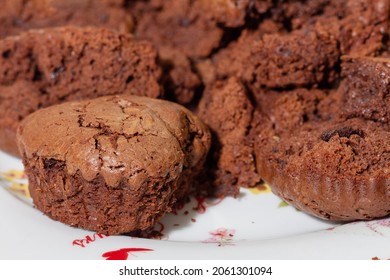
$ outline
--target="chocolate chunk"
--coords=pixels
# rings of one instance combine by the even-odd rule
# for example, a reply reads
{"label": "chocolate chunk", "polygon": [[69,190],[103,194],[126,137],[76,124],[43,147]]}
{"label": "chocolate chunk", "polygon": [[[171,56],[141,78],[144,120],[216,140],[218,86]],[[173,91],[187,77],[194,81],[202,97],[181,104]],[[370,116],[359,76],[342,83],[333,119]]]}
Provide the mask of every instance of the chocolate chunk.
{"label": "chocolate chunk", "polygon": [[320,137],[321,137],[321,140],[328,142],[331,138],[337,134],[340,137],[344,137],[348,138],[352,135],[357,135],[360,137],[364,138],[364,132],[360,129],[355,129],[351,127],[340,127],[342,128],[332,129],[328,130],[322,133]]}

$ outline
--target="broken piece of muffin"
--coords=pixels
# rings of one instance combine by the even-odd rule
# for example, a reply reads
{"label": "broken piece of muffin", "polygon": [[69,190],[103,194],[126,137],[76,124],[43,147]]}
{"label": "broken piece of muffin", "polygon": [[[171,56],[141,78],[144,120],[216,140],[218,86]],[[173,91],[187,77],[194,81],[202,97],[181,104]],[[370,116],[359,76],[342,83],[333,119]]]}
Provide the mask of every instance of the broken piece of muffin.
{"label": "broken piece of muffin", "polygon": [[242,83],[237,78],[232,78],[224,82],[219,82],[207,88],[200,102],[197,114],[210,128],[213,135],[213,143],[209,160],[207,162],[207,176],[214,186],[211,189],[213,195],[219,197],[223,197],[228,195],[237,196],[241,186],[252,187],[261,181],[256,169],[253,145],[253,140],[248,135],[250,131],[254,113],[254,108]]}
{"label": "broken piece of muffin", "polygon": [[38,29],[50,27],[71,26],[87,27],[88,26],[102,27],[112,29],[123,32],[130,32],[133,28],[133,21],[130,15],[124,11],[125,0],[79,0],[75,1],[63,0],[0,0],[0,38],[4,38],[8,36],[14,36],[31,29]]}
{"label": "broken piece of muffin", "polygon": [[[345,58],[344,65],[347,78],[338,91],[321,91],[316,89],[277,93],[275,100],[264,114],[255,144],[257,170],[264,180],[270,184],[273,192],[295,207],[320,218],[341,221],[365,220],[383,217],[390,214],[388,175],[390,171],[390,154],[389,149],[390,125],[376,116],[387,116],[386,103],[383,92],[388,89],[388,76],[384,70],[383,59],[361,57],[357,58]],[[369,106],[373,110],[377,110],[378,114],[370,114],[365,106]]]}
{"label": "broken piece of muffin", "polygon": [[121,93],[126,92],[130,94],[158,97],[162,94],[159,82],[161,71],[156,62],[157,58],[156,52],[149,42],[141,41],[135,41],[132,36],[101,28],[93,28],[61,27],[38,30],[32,30],[15,37],[8,37],[0,41],[0,148],[14,155],[18,154],[15,138],[16,130],[20,121],[29,114],[41,108],[70,100],[77,100]]}
{"label": "broken piece of muffin", "polygon": [[386,123],[390,122],[390,59],[383,57],[344,56],[342,59],[342,73],[345,77],[345,81],[341,88],[341,93],[343,97],[345,105],[343,113],[346,117],[359,117],[370,120]]}

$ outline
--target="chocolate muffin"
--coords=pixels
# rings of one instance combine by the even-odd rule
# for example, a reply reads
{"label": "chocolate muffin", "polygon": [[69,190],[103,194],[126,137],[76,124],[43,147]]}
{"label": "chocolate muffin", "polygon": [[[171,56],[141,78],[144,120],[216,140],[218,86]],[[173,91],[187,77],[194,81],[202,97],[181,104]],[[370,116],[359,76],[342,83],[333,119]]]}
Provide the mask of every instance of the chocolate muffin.
{"label": "chocolate muffin", "polygon": [[382,217],[390,213],[389,187],[388,183],[390,164],[389,143],[390,125],[363,119],[355,118],[346,119],[340,116],[338,112],[343,104],[339,93],[335,92],[330,94],[322,91],[299,90],[294,92],[282,93],[267,114],[263,116],[263,122],[256,141],[255,146],[257,168],[261,177],[271,185],[273,192],[295,207],[320,218],[341,221],[364,220]]}
{"label": "chocolate muffin", "polygon": [[146,229],[153,226],[165,213],[170,212],[174,203],[190,192],[193,179],[199,172],[202,167],[210,145],[210,134],[204,124],[190,112],[179,105],[165,101],[128,95],[108,96],[86,101],[70,102],[39,110],[25,118],[18,129],[18,143],[28,177],[30,192],[36,207],[53,219],[70,225],[111,235]]}
{"label": "chocolate muffin", "polygon": [[375,57],[345,56],[342,59],[342,75],[345,76],[345,82],[341,90],[344,99],[345,105],[343,112],[346,117],[360,117],[366,119],[385,123],[389,123],[390,119],[390,102],[389,98],[390,90],[390,58]]}
{"label": "chocolate muffin", "polygon": [[133,27],[133,21],[130,15],[125,12],[124,7],[125,1],[121,0],[22,0],[0,0],[0,38],[19,34],[27,30],[51,27],[68,26],[68,25],[84,27],[89,26],[93,26],[109,28],[124,32],[129,32]]}
{"label": "chocolate muffin", "polygon": [[224,82],[218,82],[206,89],[203,97],[199,105],[198,115],[210,128],[214,136],[214,140],[207,168],[209,178],[213,180],[214,188],[212,188],[214,196],[238,195],[240,187],[253,187],[261,180],[256,171],[254,153],[252,139],[248,137],[254,112],[254,108],[243,85],[236,78],[232,78]]}
{"label": "chocolate muffin", "polygon": [[89,28],[63,27],[30,31],[15,37],[9,37],[0,41],[0,148],[14,155],[18,155],[15,138],[16,129],[20,121],[29,114],[38,109],[69,100],[76,100],[107,95],[119,94],[123,92],[151,97],[159,97],[161,93],[159,83],[161,71],[156,63],[157,55],[150,43],[135,41],[131,36],[100,28]]}

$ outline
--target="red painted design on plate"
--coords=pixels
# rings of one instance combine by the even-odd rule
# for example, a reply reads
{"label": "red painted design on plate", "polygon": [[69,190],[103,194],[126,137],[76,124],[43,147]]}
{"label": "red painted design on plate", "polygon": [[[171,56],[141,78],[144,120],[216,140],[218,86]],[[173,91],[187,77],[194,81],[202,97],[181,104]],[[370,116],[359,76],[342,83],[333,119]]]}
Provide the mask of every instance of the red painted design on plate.
{"label": "red painted design on plate", "polygon": [[216,230],[211,232],[210,231],[211,238],[208,239],[203,241],[203,243],[214,243],[218,244],[219,247],[222,247],[228,245],[234,245],[234,238],[235,230],[233,229],[220,228]]}
{"label": "red painted design on plate", "polygon": [[95,233],[91,236],[88,235],[84,237],[86,238],[80,239],[75,239],[72,243],[73,246],[79,246],[83,248],[88,244],[95,242],[98,239],[102,239],[107,237],[109,236],[97,233]]}
{"label": "red painted design on plate", "polygon": [[145,248],[123,248],[121,249],[107,252],[102,254],[102,258],[103,257],[107,260],[127,260],[129,256],[129,254],[134,255],[131,253],[138,252],[146,252],[153,251],[153,249]]}

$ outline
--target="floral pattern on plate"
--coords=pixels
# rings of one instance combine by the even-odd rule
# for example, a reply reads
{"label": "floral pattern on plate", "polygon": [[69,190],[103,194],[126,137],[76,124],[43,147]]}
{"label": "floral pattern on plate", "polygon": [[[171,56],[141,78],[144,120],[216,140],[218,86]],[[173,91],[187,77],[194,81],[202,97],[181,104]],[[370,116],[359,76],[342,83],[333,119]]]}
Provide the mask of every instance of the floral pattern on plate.
{"label": "floral pattern on plate", "polygon": [[15,169],[8,169],[8,170],[4,172],[0,172],[0,186],[2,186],[23,201],[31,205],[32,205],[31,198],[28,187],[28,181],[24,171],[19,170]]}
{"label": "floral pattern on plate", "polygon": [[218,229],[210,232],[211,237],[210,238],[203,241],[203,243],[214,243],[218,245],[220,247],[231,245],[235,245],[234,242],[234,235],[236,231],[233,229],[220,228]]}
{"label": "floral pattern on plate", "polygon": [[385,219],[380,219],[369,221],[361,221],[353,222],[332,227],[327,230],[334,233],[342,233],[355,234],[370,236],[378,236],[390,238],[390,218],[383,218]]}

